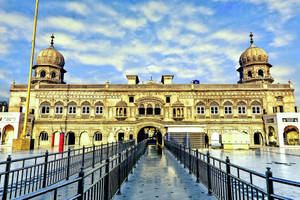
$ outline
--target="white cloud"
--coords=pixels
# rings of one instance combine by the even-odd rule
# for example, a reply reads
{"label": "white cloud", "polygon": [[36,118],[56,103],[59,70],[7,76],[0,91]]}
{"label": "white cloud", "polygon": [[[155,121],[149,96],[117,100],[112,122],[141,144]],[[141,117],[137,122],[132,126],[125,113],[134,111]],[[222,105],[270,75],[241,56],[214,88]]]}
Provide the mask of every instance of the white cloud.
{"label": "white cloud", "polygon": [[72,18],[61,16],[59,17],[51,17],[46,20],[46,23],[49,23],[50,26],[61,29],[66,31],[75,32],[81,32],[85,30],[85,26],[84,23],[80,22],[79,20],[75,20]]}
{"label": "white cloud", "polygon": [[197,14],[200,13],[206,15],[213,15],[215,13],[212,9],[207,7],[201,6],[198,7],[193,5],[194,6],[190,5],[185,5],[181,11],[181,14],[190,16],[191,15]]}
{"label": "white cloud", "polygon": [[88,31],[90,31],[96,33],[100,33],[107,37],[123,37],[125,34],[125,32],[117,27],[118,26],[111,24],[109,25],[103,24],[99,25],[94,25],[90,26]]}
{"label": "white cloud", "polygon": [[210,36],[207,38],[212,39],[217,39],[224,40],[231,43],[238,43],[245,42],[248,38],[248,34],[243,32],[239,32],[239,33],[235,31],[228,29],[222,29],[224,30],[220,30],[214,33]]}
{"label": "white cloud", "polygon": [[286,82],[291,79],[291,77],[295,74],[293,74],[295,70],[294,69],[294,68],[288,66],[280,65],[272,68],[271,69],[271,75],[274,77],[275,81],[275,82],[279,82],[283,83]]}
{"label": "white cloud", "polygon": [[164,16],[168,14],[169,9],[165,4],[161,2],[151,1],[144,5],[139,8],[147,18],[149,21],[156,22],[160,21]]}
{"label": "white cloud", "polygon": [[134,30],[139,28],[145,26],[147,22],[144,18],[139,18],[137,19],[133,18],[120,18],[119,22],[121,26]]}
{"label": "white cloud", "polygon": [[92,3],[94,4],[90,5],[92,9],[93,7],[94,11],[100,13],[101,15],[106,14],[104,15],[108,15],[112,17],[117,17],[118,15],[118,14],[115,10],[110,7],[107,6],[102,3]]}
{"label": "white cloud", "polygon": [[294,35],[286,33],[284,34],[279,34],[275,32],[275,37],[273,41],[270,45],[276,47],[280,47],[285,46],[291,43],[291,41],[293,41],[295,37]]}
{"label": "white cloud", "polygon": [[81,15],[87,15],[89,12],[88,8],[84,3],[76,2],[69,2],[65,4],[65,8],[69,11],[72,11]]}

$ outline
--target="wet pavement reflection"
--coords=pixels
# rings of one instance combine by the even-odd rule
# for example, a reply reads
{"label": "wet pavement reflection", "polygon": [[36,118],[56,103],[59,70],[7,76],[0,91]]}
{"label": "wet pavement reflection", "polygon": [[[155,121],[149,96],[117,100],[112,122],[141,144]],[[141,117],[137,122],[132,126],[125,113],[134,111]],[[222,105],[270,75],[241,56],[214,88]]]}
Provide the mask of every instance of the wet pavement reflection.
{"label": "wet pavement reflection", "polygon": [[133,174],[129,176],[129,181],[124,183],[121,190],[121,195],[116,195],[114,199],[116,200],[120,200],[163,199],[181,200],[188,199],[196,200],[203,199],[211,200],[216,198],[207,194],[207,189],[202,185],[196,182],[195,178],[191,175],[188,174],[187,170],[180,165],[178,163],[168,150],[165,147],[161,153],[161,154],[157,152],[155,146],[149,146],[147,151],[145,155],[138,164]]}

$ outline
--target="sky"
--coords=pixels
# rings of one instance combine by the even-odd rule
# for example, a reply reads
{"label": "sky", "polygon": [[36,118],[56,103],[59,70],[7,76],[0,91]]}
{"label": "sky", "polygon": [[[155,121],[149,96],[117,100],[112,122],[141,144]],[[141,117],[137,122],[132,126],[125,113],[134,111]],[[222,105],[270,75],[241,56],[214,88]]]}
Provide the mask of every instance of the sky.
{"label": "sky", "polygon": [[[145,83],[151,79],[159,83],[162,74],[174,74],[174,83],[183,83],[187,84],[196,79],[203,83],[236,83],[239,79],[237,69],[240,55],[250,46],[249,33],[254,32],[254,45],[265,50],[269,56],[269,63],[273,65],[271,69],[271,74],[275,79],[274,83],[286,83],[291,80],[295,89],[296,104],[300,106],[300,0],[165,0],[156,1],[149,0],[86,0],[82,1],[66,0],[40,0],[38,17],[35,56],[40,50],[50,47],[50,34],[55,33],[54,47],[64,55],[66,74],[65,79],[67,83],[83,84],[95,83],[127,83],[126,75],[139,75],[140,81]],[[8,100],[10,84],[14,81],[18,84],[24,84],[28,82],[34,14],[35,0],[0,0],[0,100]]]}

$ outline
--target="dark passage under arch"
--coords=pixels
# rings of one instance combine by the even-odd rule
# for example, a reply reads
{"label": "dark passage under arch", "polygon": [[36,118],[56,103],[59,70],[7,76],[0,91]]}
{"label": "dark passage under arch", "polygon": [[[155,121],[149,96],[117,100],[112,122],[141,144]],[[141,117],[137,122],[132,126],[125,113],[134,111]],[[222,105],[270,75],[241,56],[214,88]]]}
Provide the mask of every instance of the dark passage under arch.
{"label": "dark passage under arch", "polygon": [[148,126],[143,128],[138,132],[137,141],[138,143],[144,140],[149,138],[149,142],[150,144],[154,144],[158,143],[158,144],[162,145],[162,135],[160,131],[156,128],[152,126]]}

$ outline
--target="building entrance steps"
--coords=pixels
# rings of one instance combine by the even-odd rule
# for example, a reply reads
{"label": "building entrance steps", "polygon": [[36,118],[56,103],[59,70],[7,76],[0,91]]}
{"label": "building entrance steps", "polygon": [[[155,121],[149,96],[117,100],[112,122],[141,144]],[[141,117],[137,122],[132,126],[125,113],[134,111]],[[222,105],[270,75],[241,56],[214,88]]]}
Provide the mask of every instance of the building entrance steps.
{"label": "building entrance steps", "polygon": [[215,197],[207,194],[207,189],[199,183],[196,183],[196,179],[191,175],[188,172],[183,166],[179,164],[170,152],[165,147],[160,155],[158,154],[155,146],[149,146],[147,151],[137,166],[133,174],[129,176],[129,181],[124,183],[121,189],[121,195],[116,195],[113,200],[148,200],[152,199],[181,200],[215,200]]}

